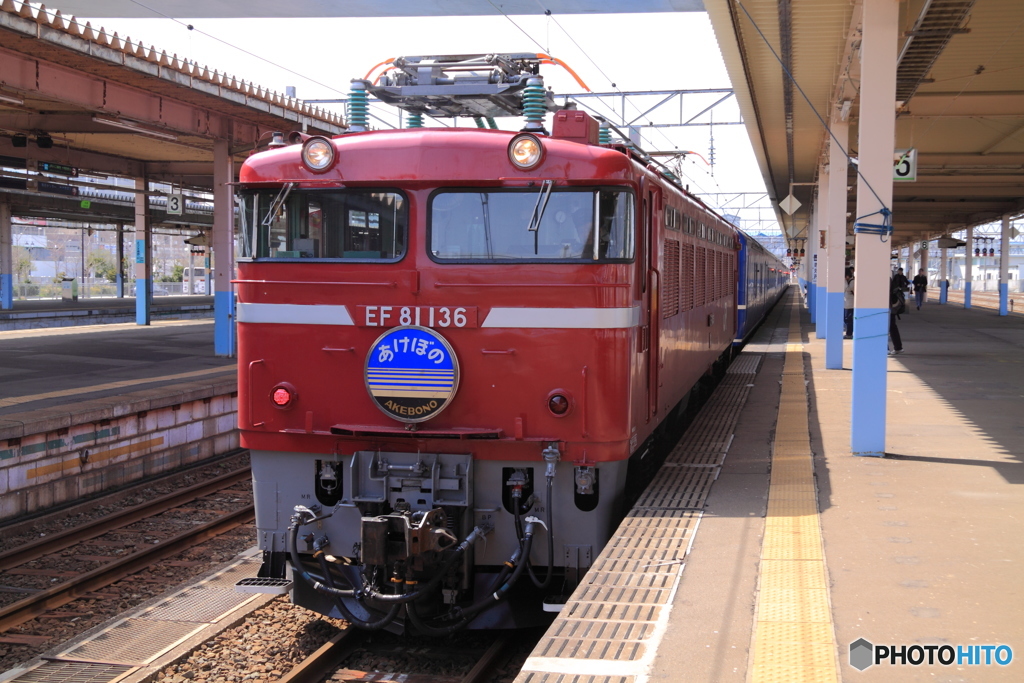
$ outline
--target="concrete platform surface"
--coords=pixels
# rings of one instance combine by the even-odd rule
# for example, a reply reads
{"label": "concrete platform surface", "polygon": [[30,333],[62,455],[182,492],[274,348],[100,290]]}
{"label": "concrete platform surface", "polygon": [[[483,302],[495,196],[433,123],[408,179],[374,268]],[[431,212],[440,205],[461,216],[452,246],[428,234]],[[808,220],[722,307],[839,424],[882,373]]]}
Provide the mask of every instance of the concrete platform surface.
{"label": "concrete platform surface", "polygon": [[[820,521],[839,672],[831,681],[1024,681],[1024,548],[1017,540],[1024,531],[1024,434],[1021,408],[1024,392],[1024,317],[998,317],[993,311],[930,303],[899,321],[906,353],[890,358],[887,391],[887,458],[858,458],[850,454],[851,341],[845,341],[845,370],[824,370],[825,341],[817,338],[806,311],[801,314],[802,348]],[[721,473],[711,492],[672,609],[670,623],[648,676],[651,681],[756,681],[752,641],[769,476],[783,354],[779,346],[787,315],[759,333],[764,358]],[[921,664],[902,663],[897,654],[861,669],[851,666],[850,644],[865,639],[876,656],[880,647],[925,657]],[[1011,663],[996,663],[996,645],[1003,660],[1012,651]],[[937,661],[952,652],[956,658],[948,666]]]}
{"label": "concrete platform surface", "polygon": [[213,320],[179,320],[175,321],[155,321],[147,327],[132,323],[7,331],[0,331],[0,416],[73,403],[88,398],[98,398],[123,394],[142,388],[153,388],[186,381],[231,377],[236,369],[235,360],[213,355]]}

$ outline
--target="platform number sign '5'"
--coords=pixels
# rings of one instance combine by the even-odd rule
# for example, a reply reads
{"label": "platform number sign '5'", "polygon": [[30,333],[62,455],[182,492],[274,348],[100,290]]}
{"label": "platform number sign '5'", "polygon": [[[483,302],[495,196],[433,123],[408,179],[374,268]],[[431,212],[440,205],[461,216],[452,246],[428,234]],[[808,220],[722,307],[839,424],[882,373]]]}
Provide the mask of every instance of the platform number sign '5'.
{"label": "platform number sign '5'", "polygon": [[894,171],[893,180],[896,182],[916,182],[917,170],[917,151],[914,147],[907,149],[898,149],[894,150]]}
{"label": "platform number sign '5'", "polygon": [[166,213],[169,215],[183,215],[184,202],[182,194],[179,192],[171,192],[167,197],[167,206]]}

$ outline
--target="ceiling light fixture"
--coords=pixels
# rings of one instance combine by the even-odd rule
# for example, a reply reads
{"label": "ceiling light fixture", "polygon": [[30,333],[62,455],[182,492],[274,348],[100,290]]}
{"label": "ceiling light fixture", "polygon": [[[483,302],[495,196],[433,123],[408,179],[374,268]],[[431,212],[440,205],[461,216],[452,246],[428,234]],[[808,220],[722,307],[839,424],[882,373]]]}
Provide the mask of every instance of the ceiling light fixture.
{"label": "ceiling light fixture", "polygon": [[0,102],[19,106],[24,105],[24,99],[19,97],[4,94],[0,93]]}
{"label": "ceiling light fixture", "polygon": [[133,122],[107,118],[99,116],[92,116],[92,122],[126,130],[137,133],[175,142],[178,140],[177,136],[172,134],[147,128]]}

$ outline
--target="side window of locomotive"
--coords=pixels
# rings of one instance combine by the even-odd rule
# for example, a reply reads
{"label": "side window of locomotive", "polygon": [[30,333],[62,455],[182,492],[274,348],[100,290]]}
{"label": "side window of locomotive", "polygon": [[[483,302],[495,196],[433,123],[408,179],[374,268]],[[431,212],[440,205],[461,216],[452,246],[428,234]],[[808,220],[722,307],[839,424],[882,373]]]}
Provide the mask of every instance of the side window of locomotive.
{"label": "side window of locomotive", "polygon": [[239,195],[239,258],[382,260],[396,260],[404,256],[408,222],[408,205],[404,196],[393,192],[355,191],[297,190],[285,188],[244,192]]}
{"label": "side window of locomotive", "polygon": [[519,261],[615,261],[632,259],[634,251],[634,205],[631,193],[617,190],[588,190],[552,191],[545,195],[542,190],[520,190],[464,191],[437,191],[430,199],[429,224],[430,255],[434,260],[492,262]]}

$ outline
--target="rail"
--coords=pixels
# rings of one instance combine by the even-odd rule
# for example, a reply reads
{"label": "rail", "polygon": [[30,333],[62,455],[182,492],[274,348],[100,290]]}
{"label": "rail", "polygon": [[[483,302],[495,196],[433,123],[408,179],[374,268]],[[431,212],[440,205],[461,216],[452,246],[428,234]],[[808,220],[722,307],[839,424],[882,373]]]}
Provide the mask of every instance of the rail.
{"label": "rail", "polygon": [[[40,590],[0,609],[0,634],[72,601],[109,585],[129,575],[254,520],[254,506],[250,503],[236,510],[219,514],[217,518],[168,538],[159,540],[123,557],[114,558],[108,563],[44,590]],[[248,468],[223,475],[213,482],[207,482],[129,509],[111,518],[101,518],[95,523],[42,539],[37,542],[8,551],[1,556],[6,569],[35,560],[45,555],[54,553],[80,542],[85,542],[102,534],[157,515],[196,499],[238,485],[247,475]]]}

